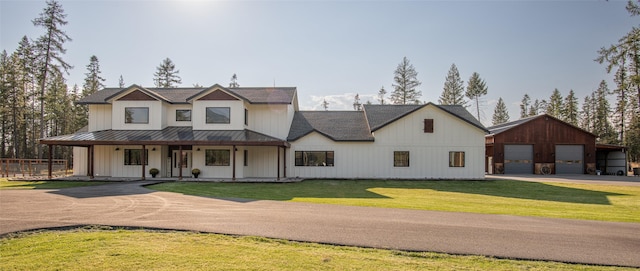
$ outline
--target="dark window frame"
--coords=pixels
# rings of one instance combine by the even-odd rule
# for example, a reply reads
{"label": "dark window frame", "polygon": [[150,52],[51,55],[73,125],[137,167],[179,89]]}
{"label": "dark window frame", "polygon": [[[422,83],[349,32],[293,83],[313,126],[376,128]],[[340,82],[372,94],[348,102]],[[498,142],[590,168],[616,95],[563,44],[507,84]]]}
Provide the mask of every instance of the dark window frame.
{"label": "dark window frame", "polygon": [[248,150],[245,149],[243,152],[243,162],[244,166],[248,166]]}
{"label": "dark window frame", "polygon": [[449,154],[449,167],[465,167],[466,163],[466,155],[464,151],[450,151]]}
{"label": "dark window frame", "polygon": [[248,109],[245,108],[244,111],[244,123],[247,127],[248,125],[248,119],[249,121],[248,113]]}
{"label": "dark window frame", "polygon": [[424,119],[424,133],[434,133],[434,119]]}
{"label": "dark window frame", "polygon": [[[190,109],[177,109],[176,112],[175,119],[177,122],[182,121],[192,121],[192,110]],[[179,116],[180,116],[179,112],[188,112],[188,119],[180,119]]]}
{"label": "dark window frame", "polygon": [[[230,111],[230,107],[206,107],[205,110],[205,122],[208,124],[230,124],[230,116],[231,112]],[[217,114],[222,115],[225,119],[224,121],[216,120],[215,115],[210,117],[209,115],[210,111],[213,114]],[[222,112],[214,112],[214,110],[221,110],[219,109],[227,110],[221,114],[218,114]],[[226,112],[226,117],[225,115]]]}
{"label": "dark window frame", "polygon": [[294,157],[295,159],[295,166],[314,167],[333,167],[335,164],[335,151],[295,151]]}
{"label": "dark window frame", "polygon": [[[394,151],[394,156],[393,154],[394,162],[394,167],[410,167],[410,152],[408,151]],[[406,158],[406,162],[405,160]]]}
{"label": "dark window frame", "polygon": [[[124,162],[123,162],[125,166],[137,166],[142,165],[141,162],[142,158],[140,157],[141,155],[141,150],[143,149],[124,149],[123,154],[124,152]],[[148,165],[149,156],[148,153],[148,149],[145,149],[145,165]]]}
{"label": "dark window frame", "polygon": [[[150,119],[149,112],[149,107],[124,107],[125,111],[124,118],[125,124],[148,124]],[[136,113],[142,112],[146,112],[146,116],[144,121],[136,121]]]}
{"label": "dark window frame", "polygon": [[[228,149],[208,149],[206,150],[205,151],[205,166],[230,166],[231,162],[231,151]],[[224,153],[223,157],[222,158],[220,156],[216,156],[215,153],[220,153],[220,154]],[[222,161],[217,161],[216,157],[221,159],[220,160]]]}

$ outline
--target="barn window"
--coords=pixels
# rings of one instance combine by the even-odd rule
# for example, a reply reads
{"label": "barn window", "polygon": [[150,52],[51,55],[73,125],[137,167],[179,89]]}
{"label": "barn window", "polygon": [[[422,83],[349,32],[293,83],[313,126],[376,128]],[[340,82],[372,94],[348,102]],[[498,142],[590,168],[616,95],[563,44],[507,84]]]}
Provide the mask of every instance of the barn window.
{"label": "barn window", "polygon": [[334,166],[334,151],[295,151],[295,166]]}
{"label": "barn window", "polygon": [[433,133],[434,131],[434,120],[432,119],[424,119],[424,133]]}
{"label": "barn window", "polygon": [[394,167],[409,167],[409,151],[394,151]]}
{"label": "barn window", "polygon": [[455,151],[451,151],[453,152],[449,152],[449,167],[465,167],[465,152]]}

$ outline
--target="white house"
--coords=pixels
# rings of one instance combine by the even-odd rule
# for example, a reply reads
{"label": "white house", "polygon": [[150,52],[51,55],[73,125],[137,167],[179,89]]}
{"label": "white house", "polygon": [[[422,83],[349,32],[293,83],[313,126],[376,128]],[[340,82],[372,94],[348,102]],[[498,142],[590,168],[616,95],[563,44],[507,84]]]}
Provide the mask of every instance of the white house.
{"label": "white house", "polygon": [[134,85],[127,88],[105,88],[78,102],[89,106],[89,122],[87,130],[73,134],[40,139],[41,144],[74,146],[74,176],[150,177],[149,168],[159,169],[161,177],[174,177],[191,176],[191,170],[195,168],[201,170],[200,178],[275,178],[288,177],[311,178],[391,178],[414,179],[479,179],[484,177],[484,137],[488,130],[463,107],[430,104],[420,105],[365,105],[362,111],[299,111],[296,88],[227,88],[217,85],[206,88],[147,88]]}

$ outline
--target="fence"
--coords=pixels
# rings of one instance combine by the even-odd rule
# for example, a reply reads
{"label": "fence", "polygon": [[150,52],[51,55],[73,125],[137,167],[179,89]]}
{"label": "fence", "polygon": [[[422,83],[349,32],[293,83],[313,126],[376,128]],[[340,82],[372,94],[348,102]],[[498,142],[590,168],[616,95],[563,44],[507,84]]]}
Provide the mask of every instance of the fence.
{"label": "fence", "polygon": [[[0,158],[0,177],[10,177],[43,176],[48,176],[48,159],[24,159],[4,158]],[[52,159],[52,175],[62,175],[67,176],[73,172],[68,168],[67,160],[63,159]]]}

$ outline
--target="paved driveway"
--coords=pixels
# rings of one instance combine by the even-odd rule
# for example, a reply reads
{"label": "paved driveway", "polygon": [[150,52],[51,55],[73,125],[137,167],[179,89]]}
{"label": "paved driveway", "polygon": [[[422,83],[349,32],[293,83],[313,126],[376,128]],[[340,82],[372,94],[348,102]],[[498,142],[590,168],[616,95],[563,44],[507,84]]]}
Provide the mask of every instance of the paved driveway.
{"label": "paved driveway", "polygon": [[150,182],[127,182],[88,187],[53,190],[0,190],[0,234],[47,227],[93,224],[148,227],[270,237],[304,241],[369,247],[482,255],[522,259],[535,259],[582,263],[631,266],[640,267],[640,223],[618,223],[510,216],[342,206],[331,205],[269,201],[239,201],[216,199],[149,190],[141,186]]}

